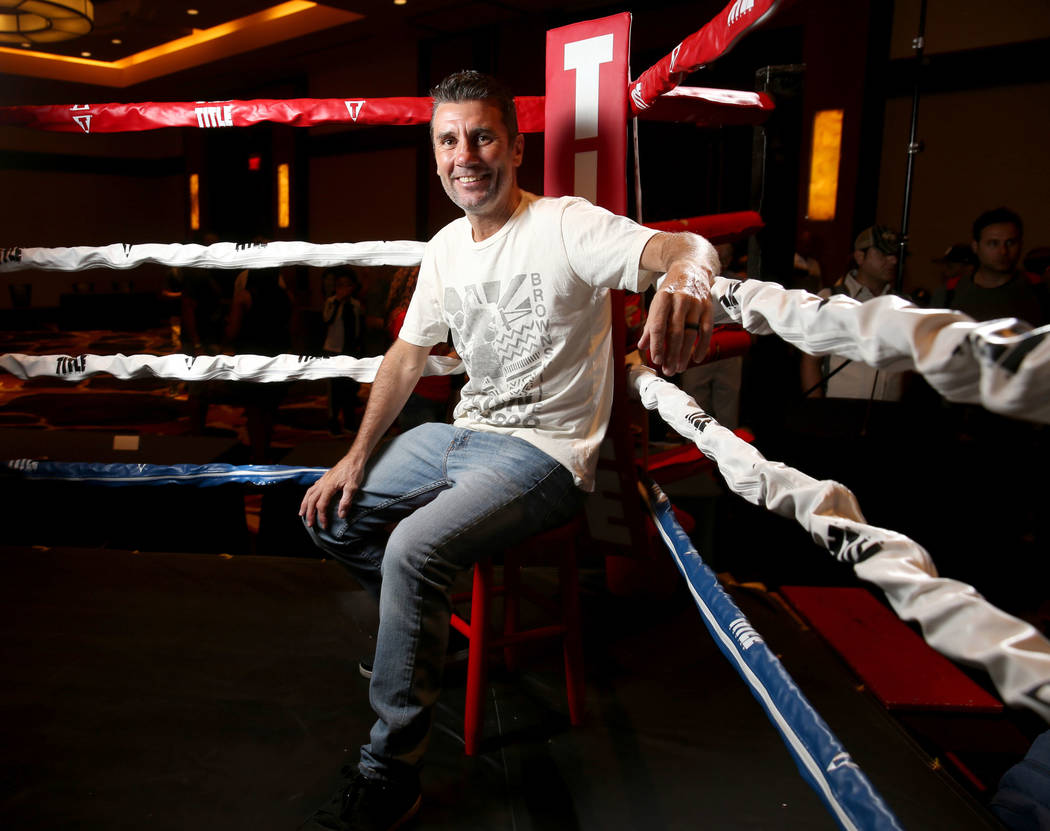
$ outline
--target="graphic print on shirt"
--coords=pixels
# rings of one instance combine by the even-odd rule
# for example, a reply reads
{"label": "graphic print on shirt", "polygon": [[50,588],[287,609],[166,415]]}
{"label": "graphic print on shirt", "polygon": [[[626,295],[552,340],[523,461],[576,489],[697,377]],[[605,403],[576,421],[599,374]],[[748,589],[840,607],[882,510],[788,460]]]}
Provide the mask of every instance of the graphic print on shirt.
{"label": "graphic print on shirt", "polygon": [[444,302],[447,319],[459,351],[465,358],[475,396],[465,396],[457,416],[469,413],[477,420],[495,425],[535,427],[539,425],[543,406],[542,370],[544,362],[554,351],[541,276],[537,273],[515,275],[504,284],[496,280],[461,287],[446,287]]}

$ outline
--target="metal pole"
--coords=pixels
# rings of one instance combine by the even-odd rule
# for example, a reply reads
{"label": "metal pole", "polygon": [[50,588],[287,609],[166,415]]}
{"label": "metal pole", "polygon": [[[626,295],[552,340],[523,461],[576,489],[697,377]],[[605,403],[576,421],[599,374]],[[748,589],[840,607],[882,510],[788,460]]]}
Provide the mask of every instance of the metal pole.
{"label": "metal pole", "polygon": [[915,52],[915,64],[912,109],[906,175],[900,237],[898,247],[898,264],[895,290],[898,294],[902,294],[907,247],[911,197],[915,156],[923,149],[921,143],[917,138],[918,113],[920,98],[920,86],[925,35],[927,0],[921,0],[918,35],[912,41]]}

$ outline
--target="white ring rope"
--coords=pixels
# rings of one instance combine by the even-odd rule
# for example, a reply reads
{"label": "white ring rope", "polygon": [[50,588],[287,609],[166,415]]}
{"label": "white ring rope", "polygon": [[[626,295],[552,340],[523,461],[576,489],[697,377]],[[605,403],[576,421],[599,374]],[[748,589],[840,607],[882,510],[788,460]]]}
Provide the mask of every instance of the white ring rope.
{"label": "white ring rope", "polygon": [[[362,383],[372,383],[384,356],[357,358],[342,355],[318,357],[284,354],[273,357],[254,355],[191,356],[182,354],[160,356],[148,355],[48,355],[34,356],[14,353],[0,354],[0,368],[22,379],[41,377],[58,377],[67,381],[80,381],[96,374],[107,374],[122,380],[152,378],[191,381],[230,380],[265,382],[301,380],[321,380],[335,377],[350,378]],[[465,372],[463,364],[458,358],[430,355],[427,360],[423,375],[450,375]]]}
{"label": "white ring rope", "polygon": [[[862,303],[840,294],[825,299],[801,290],[787,290],[775,283],[717,277],[713,288],[723,313],[753,334],[773,333],[810,354],[832,353],[888,371],[918,370],[934,388],[949,401],[980,404],[992,411],[1045,423],[1050,421],[1050,325],[1033,330],[1014,318],[979,323],[957,311],[919,308],[897,296],[885,296]],[[0,356],[0,367],[23,379],[50,375],[77,381],[96,373],[109,373],[121,378],[156,377],[184,380],[232,379],[273,381],[325,377],[324,370],[364,380],[357,362],[376,359],[345,359],[339,363],[288,355],[262,359],[258,356],[218,357],[57,355],[37,356],[9,353]],[[298,242],[280,242],[244,247],[232,244],[109,246],[104,248],[26,249],[37,260],[63,264],[61,269],[86,259],[97,265],[132,260],[232,268],[301,264],[314,265],[360,264],[410,265],[418,263],[424,242],[374,242],[320,245]],[[444,368],[430,374],[446,374],[452,370]]]}
{"label": "white ring rope", "polygon": [[1031,625],[996,608],[968,584],[939,576],[927,551],[904,535],[867,524],[852,491],[832,480],[819,481],[781,463],[768,461],[752,446],[709,417],[691,397],[647,367],[636,365],[629,372],[630,388],[637,392],[646,409],[657,410],[665,421],[715,462],[729,487],[744,499],[782,516],[793,517],[821,545],[841,561],[852,563],[857,576],[880,587],[900,618],[919,623],[927,643],[950,659],[986,670],[1006,703],[1031,709],[1050,723],[1050,642]]}
{"label": "white ring rope", "polygon": [[977,323],[965,314],[948,310],[920,308],[897,296],[883,296],[863,303],[840,294],[825,299],[801,290],[786,290],[778,284],[756,280],[739,281],[718,276],[713,290],[726,313],[753,335],[774,333],[807,353],[817,355],[832,353],[881,369],[893,371],[916,370],[948,401],[980,404],[991,411],[1045,423],[1050,422],[1050,325],[1033,330],[1029,325],[1012,318]]}
{"label": "white ring rope", "polygon": [[368,266],[415,266],[421,262],[425,242],[403,240],[350,243],[316,244],[298,241],[277,241],[265,243],[242,243],[220,242],[207,246],[195,244],[112,244],[100,247],[19,248],[15,247],[0,249],[0,273],[32,269],[51,271],[78,271],[99,267],[124,270],[150,263],[179,267],[234,269],[255,269],[297,265],[323,267],[345,265]]}

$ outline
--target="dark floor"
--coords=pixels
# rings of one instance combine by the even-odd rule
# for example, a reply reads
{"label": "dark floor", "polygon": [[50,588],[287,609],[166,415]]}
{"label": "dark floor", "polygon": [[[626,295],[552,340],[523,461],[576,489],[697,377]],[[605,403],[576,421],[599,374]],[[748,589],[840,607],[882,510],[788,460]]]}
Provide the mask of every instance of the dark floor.
{"label": "dark floor", "polygon": [[[332,562],[288,558],[6,547],[3,556],[0,710],[4,713],[0,757],[0,827],[24,829],[290,829],[327,798],[342,765],[352,761],[371,721],[366,682],[356,674],[355,659],[369,651],[369,604],[350,578]],[[765,715],[711,641],[684,593],[657,600],[612,597],[603,590],[600,572],[588,572],[584,581],[588,718],[583,727],[569,728],[555,653],[534,653],[522,678],[496,677],[491,692],[485,753],[470,760],[461,754],[462,670],[450,667],[424,774],[424,810],[415,827],[439,829],[512,829],[835,828],[831,817],[803,781]],[[735,589],[735,596],[907,828],[996,828],[981,809],[866,696],[823,644],[761,593]]]}

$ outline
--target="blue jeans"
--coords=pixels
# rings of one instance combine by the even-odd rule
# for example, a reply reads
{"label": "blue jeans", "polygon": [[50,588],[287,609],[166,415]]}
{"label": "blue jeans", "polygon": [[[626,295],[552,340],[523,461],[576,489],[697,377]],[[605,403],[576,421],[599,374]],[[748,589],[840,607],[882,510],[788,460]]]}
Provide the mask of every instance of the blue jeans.
{"label": "blue jeans", "polygon": [[317,524],[307,529],[316,544],[344,564],[379,601],[379,622],[369,701],[378,718],[371,730],[369,743],[361,748],[360,770],[368,777],[389,780],[416,773],[429,735],[433,706],[438,696],[448,640],[450,610],[449,589],[457,574],[484,557],[539,532],[565,523],[581,509],[582,496],[567,468],[522,439],[431,422],[397,436],[378,451],[344,520],[337,518],[333,499],[326,531]]}

